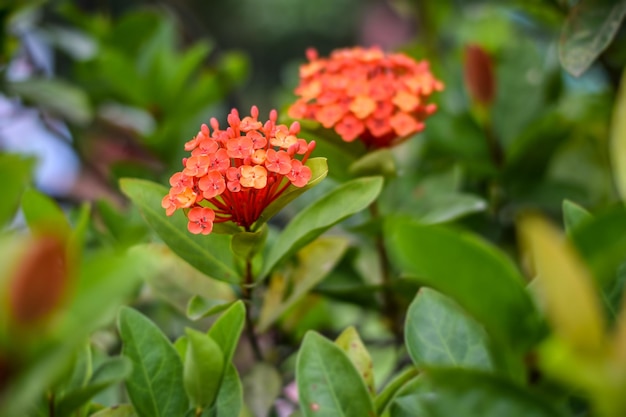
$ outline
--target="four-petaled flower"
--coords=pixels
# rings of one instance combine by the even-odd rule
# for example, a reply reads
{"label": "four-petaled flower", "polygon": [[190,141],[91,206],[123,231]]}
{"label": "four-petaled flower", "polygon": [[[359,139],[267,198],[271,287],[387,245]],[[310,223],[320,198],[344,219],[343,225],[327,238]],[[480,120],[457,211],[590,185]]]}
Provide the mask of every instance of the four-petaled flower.
{"label": "four-petaled flower", "polygon": [[332,128],[345,141],[350,142],[359,138],[370,149],[392,146],[423,130],[425,119],[436,111],[436,105],[426,101],[432,93],[443,89],[443,84],[432,75],[427,61],[418,62],[401,53],[386,54],[379,48],[355,48],[335,50],[328,58],[319,58],[314,48],[307,51],[308,62],[300,67],[300,83],[295,92],[299,97],[289,110],[289,116],[296,119],[314,119],[326,128]]}
{"label": "four-petaled flower", "polygon": [[[277,112],[272,110],[268,121],[263,123],[258,120],[259,109],[253,105],[250,115],[241,119],[236,109],[232,110],[227,119],[229,127],[224,130],[220,129],[218,121],[214,118],[209,121],[213,132],[204,124],[197,135],[185,145],[185,150],[191,152],[191,157],[183,159],[183,170],[172,175],[170,179],[170,192],[162,199],[162,206],[169,217],[178,209],[185,209],[188,220],[188,229],[192,234],[210,234],[214,223],[232,221],[247,230],[256,222],[265,208],[274,201],[291,185],[302,187],[308,183],[312,174],[311,170],[305,163],[316,144],[297,137],[301,129],[297,121],[290,126],[276,124]],[[295,158],[302,154],[301,160]]]}

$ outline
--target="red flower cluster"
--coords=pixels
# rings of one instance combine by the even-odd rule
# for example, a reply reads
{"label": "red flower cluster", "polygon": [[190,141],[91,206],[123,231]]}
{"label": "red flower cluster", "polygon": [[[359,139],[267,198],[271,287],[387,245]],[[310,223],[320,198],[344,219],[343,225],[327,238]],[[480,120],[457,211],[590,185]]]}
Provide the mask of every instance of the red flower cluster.
{"label": "red flower cluster", "polygon": [[294,92],[300,97],[289,109],[289,116],[298,119],[315,119],[326,128],[332,128],[348,143],[359,137],[369,149],[392,146],[424,128],[424,120],[436,110],[436,105],[425,102],[432,93],[443,89],[443,84],[432,76],[427,60],[418,62],[401,53],[386,54],[379,48],[357,48],[335,50],[327,59],[319,58],[314,48],[307,51],[309,62],[300,67],[300,84]]}
{"label": "red flower cluster", "polygon": [[[215,117],[210,120],[213,134],[205,124],[195,137],[185,144],[185,150],[191,151],[191,157],[183,159],[184,169],[170,177],[170,193],[162,199],[162,205],[169,217],[178,209],[186,209],[189,232],[196,234],[210,234],[214,223],[231,221],[247,229],[257,220],[265,208],[285,191],[290,184],[299,187],[306,186],[313,172],[304,164],[316,144],[297,137],[300,130],[299,124],[295,122],[289,127],[276,123],[277,115],[275,110],[271,110],[269,120],[264,124],[258,120],[258,109],[255,105],[251,109],[251,115],[241,119],[236,109],[232,110],[227,119],[229,126],[226,130],[221,130]],[[296,154],[303,155],[302,160],[295,159]]]}

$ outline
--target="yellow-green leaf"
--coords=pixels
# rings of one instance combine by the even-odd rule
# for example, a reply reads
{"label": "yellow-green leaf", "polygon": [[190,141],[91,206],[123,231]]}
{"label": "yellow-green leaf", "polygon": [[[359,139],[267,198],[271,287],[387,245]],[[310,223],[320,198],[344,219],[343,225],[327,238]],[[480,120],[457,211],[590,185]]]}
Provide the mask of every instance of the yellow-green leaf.
{"label": "yellow-green leaf", "polygon": [[534,216],[530,216],[523,219],[521,223],[522,240],[531,254],[534,267],[536,271],[541,301],[545,306],[547,316],[557,334],[565,340],[577,351],[590,354],[599,353],[605,346],[605,324],[596,290],[586,267],[572,248],[558,231],[544,219]]}
{"label": "yellow-green leaf", "polygon": [[352,362],[359,373],[362,377],[370,393],[374,394],[375,390],[372,359],[367,349],[363,343],[356,329],[352,325],[343,331],[335,341],[335,344],[341,348]]}
{"label": "yellow-green leaf", "polygon": [[614,179],[617,189],[622,200],[626,200],[626,117],[623,116],[626,115],[626,70],[622,76],[619,90],[615,102],[610,131],[610,154]]}

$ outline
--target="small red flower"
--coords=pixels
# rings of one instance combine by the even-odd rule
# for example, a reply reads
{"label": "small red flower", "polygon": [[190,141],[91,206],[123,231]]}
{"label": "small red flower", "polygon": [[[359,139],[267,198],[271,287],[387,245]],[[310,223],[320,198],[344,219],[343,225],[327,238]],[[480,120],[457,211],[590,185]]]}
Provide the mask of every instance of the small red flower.
{"label": "small red flower", "polygon": [[369,149],[393,146],[423,129],[425,119],[436,110],[435,104],[427,104],[427,99],[432,93],[443,89],[443,84],[432,75],[427,61],[418,62],[403,54],[386,54],[379,48],[356,48],[335,50],[328,58],[319,58],[315,50],[307,50],[308,63],[300,67],[300,84],[294,91],[299,97],[289,110],[289,116],[298,119],[314,119],[327,128],[333,128],[345,141],[350,142],[359,138]]}
{"label": "small red flower", "polygon": [[[231,221],[248,230],[258,219],[265,208],[276,199],[291,185],[302,187],[308,183],[312,174],[311,169],[304,164],[315,147],[315,143],[299,138],[300,125],[296,122],[289,127],[276,124],[277,112],[273,110],[268,121],[264,123],[258,120],[258,109],[253,105],[250,115],[241,119],[234,108],[228,116],[228,127],[223,131],[215,118],[211,119],[212,134],[208,126],[203,125],[196,136],[185,144],[185,150],[190,151],[192,156],[183,160],[184,169],[170,177],[170,192],[162,199],[162,206],[169,217],[178,209],[185,209],[188,220],[188,230],[195,234],[210,234],[214,223]],[[294,157],[302,154],[301,160]]]}

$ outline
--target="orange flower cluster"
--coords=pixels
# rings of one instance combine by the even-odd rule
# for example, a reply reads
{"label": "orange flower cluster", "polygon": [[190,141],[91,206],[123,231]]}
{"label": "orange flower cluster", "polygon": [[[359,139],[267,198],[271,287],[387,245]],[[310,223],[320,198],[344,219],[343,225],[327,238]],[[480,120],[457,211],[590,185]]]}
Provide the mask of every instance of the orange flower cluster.
{"label": "orange flower cluster", "polygon": [[[247,230],[259,217],[265,208],[285,191],[290,184],[299,187],[306,186],[313,172],[304,164],[316,144],[297,137],[301,128],[296,121],[289,127],[276,123],[277,113],[272,109],[268,122],[263,123],[258,120],[258,107],[252,106],[251,115],[241,119],[236,109],[232,110],[227,119],[229,126],[226,130],[220,130],[218,121],[213,117],[210,121],[213,134],[207,125],[202,125],[201,129],[193,139],[185,144],[185,151],[191,151],[191,157],[183,159],[184,169],[171,176],[169,194],[162,199],[162,206],[169,217],[178,209],[185,209],[188,220],[188,230],[195,234],[210,234],[214,223],[232,221]],[[301,160],[296,159],[295,155],[303,155]]]}
{"label": "orange flower cluster", "polygon": [[328,59],[320,58],[314,48],[307,51],[308,62],[300,67],[300,84],[294,91],[299,97],[289,110],[289,116],[298,119],[315,119],[326,128],[331,128],[347,142],[360,138],[369,149],[392,146],[424,129],[424,120],[436,111],[436,105],[425,102],[432,93],[443,89],[443,84],[432,75],[427,61],[418,62],[401,53],[386,54],[379,48],[356,48],[335,50]]}

